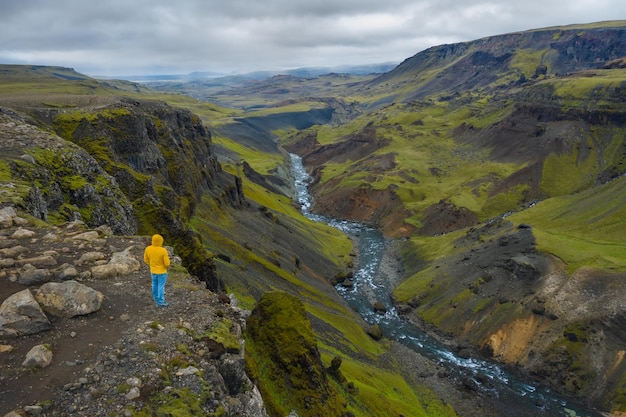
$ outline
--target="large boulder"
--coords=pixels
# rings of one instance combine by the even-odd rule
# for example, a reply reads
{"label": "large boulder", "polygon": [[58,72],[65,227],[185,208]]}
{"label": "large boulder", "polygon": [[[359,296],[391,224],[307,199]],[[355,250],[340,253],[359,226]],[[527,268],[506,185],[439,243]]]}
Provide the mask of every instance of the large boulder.
{"label": "large boulder", "polygon": [[117,276],[122,276],[139,270],[141,266],[140,262],[130,253],[132,247],[130,247],[121,252],[114,253],[111,258],[111,259],[107,264],[94,266],[91,270],[92,276],[96,279],[102,279],[113,278]]}
{"label": "large boulder", "polygon": [[71,280],[60,283],[52,282],[43,285],[36,291],[36,298],[46,312],[63,317],[71,317],[88,314],[98,310],[104,297],[103,294],[74,280]]}
{"label": "large boulder", "polygon": [[15,337],[23,335],[33,334],[47,330],[52,326],[50,322],[33,295],[29,289],[25,289],[7,298],[0,306],[0,336],[10,336]]}

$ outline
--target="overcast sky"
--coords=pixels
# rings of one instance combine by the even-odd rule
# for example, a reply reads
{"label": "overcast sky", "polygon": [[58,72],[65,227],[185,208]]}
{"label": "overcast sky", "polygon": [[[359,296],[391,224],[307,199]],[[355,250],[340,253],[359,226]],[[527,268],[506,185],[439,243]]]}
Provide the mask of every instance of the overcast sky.
{"label": "overcast sky", "polygon": [[431,46],[473,40],[487,36],[538,28],[609,20],[626,19],[626,0],[283,0],[0,0],[0,63],[70,66],[83,74],[112,76],[154,74],[184,74],[194,71],[243,72],[317,66],[357,65],[374,63],[399,62]]}

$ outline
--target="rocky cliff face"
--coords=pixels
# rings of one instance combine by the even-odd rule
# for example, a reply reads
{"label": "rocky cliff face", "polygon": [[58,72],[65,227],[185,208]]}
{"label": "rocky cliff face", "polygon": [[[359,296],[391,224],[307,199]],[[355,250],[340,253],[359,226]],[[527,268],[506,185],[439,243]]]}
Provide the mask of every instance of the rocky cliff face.
{"label": "rocky cliff face", "polygon": [[[12,158],[10,164],[11,176],[21,181],[28,191],[22,198],[32,215],[44,219],[51,217],[61,220],[82,220],[91,227],[110,225],[115,233],[132,234],[136,232],[144,234],[160,233],[181,249],[181,255],[187,267],[206,283],[208,288],[219,291],[224,287],[217,277],[210,255],[203,249],[199,236],[189,230],[188,222],[203,194],[208,193],[221,203],[231,207],[240,207],[245,205],[240,179],[223,172],[211,148],[211,135],[199,119],[188,111],[173,108],[161,102],[94,96],[87,105],[73,102],[75,97],[63,98],[72,110],[43,108],[35,103],[20,103],[15,106],[22,114],[6,109],[1,113],[5,127],[3,147]],[[43,127],[47,132],[36,128]]]}
{"label": "rocky cliff face", "polygon": [[116,180],[103,169],[96,160],[83,149],[65,141],[57,136],[37,128],[34,120],[3,107],[0,111],[0,123],[3,129],[2,136],[2,149],[14,182],[4,181],[5,200],[13,200],[24,205],[33,216],[43,220],[50,218],[63,218],[67,220],[82,220],[93,226],[108,224],[116,233],[133,234],[137,229],[134,208]]}

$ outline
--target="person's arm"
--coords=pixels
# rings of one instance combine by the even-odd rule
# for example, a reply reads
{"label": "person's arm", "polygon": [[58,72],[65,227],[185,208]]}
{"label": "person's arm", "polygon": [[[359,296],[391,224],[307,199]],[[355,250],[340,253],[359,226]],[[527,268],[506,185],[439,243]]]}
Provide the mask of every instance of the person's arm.
{"label": "person's arm", "polygon": [[168,251],[165,249],[163,260],[163,263],[166,269],[169,268],[170,264],[170,260],[169,258]]}

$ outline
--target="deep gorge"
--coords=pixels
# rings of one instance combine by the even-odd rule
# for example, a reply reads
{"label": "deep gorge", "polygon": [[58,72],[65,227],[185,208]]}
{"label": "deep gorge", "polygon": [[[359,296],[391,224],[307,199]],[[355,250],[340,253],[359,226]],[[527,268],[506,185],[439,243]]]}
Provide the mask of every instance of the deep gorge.
{"label": "deep gorge", "polygon": [[[482,392],[500,404],[503,409],[509,408],[515,415],[578,417],[596,417],[601,415],[596,411],[586,410],[574,400],[566,398],[534,381],[525,380],[515,369],[477,357],[459,356],[453,350],[400,316],[392,302],[392,285],[387,274],[381,267],[382,258],[390,242],[376,229],[360,223],[330,218],[310,211],[311,203],[308,189],[311,179],[305,169],[299,156],[291,153],[291,163],[294,174],[297,200],[306,216],[316,221],[326,223],[337,228],[353,238],[358,246],[358,265],[350,286],[336,285],[337,290],[360,315],[369,323],[380,327],[384,336],[402,343],[419,353],[444,366],[459,384],[473,384],[473,389]],[[373,307],[378,303],[384,304],[385,310],[382,314]]]}

